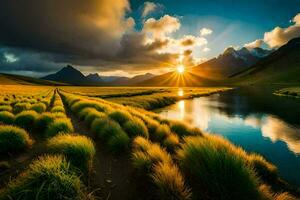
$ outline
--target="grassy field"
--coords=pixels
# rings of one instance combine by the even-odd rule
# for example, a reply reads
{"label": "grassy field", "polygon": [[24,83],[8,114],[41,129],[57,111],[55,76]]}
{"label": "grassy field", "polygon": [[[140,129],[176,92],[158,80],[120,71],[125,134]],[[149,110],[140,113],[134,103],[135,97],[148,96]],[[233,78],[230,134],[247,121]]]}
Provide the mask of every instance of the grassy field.
{"label": "grassy field", "polygon": [[145,199],[170,199],[174,200],[203,199],[236,199],[263,200],[274,199],[278,200],[297,199],[288,193],[286,184],[280,178],[276,167],[259,155],[248,153],[221,137],[208,135],[195,128],[181,122],[163,119],[158,115],[142,108],[153,109],[141,104],[155,97],[164,97],[178,99],[206,95],[222,91],[226,88],[109,88],[71,87],[55,88],[34,86],[30,88],[17,86],[11,86],[0,95],[0,187],[0,199]]}
{"label": "grassy field", "polygon": [[147,110],[151,110],[167,106],[174,103],[179,100],[183,99],[187,99],[201,96],[210,95],[214,93],[221,92],[231,89],[226,87],[186,87],[182,88],[162,87],[106,87],[102,88],[96,87],[81,87],[77,88],[71,87],[61,87],[62,90],[76,94],[86,96],[97,98],[102,98],[119,104],[142,108]]}
{"label": "grassy field", "polygon": [[291,87],[287,88],[281,89],[275,92],[274,94],[280,96],[284,96],[296,98],[300,98],[300,87]]}

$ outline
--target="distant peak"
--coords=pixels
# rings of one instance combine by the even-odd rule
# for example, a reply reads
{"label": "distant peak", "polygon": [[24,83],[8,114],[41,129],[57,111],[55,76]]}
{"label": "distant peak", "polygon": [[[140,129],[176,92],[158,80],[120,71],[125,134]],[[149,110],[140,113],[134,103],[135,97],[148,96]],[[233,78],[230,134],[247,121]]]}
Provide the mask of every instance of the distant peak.
{"label": "distant peak", "polygon": [[91,73],[86,76],[100,77],[99,76],[99,74],[97,73]]}
{"label": "distant peak", "polygon": [[229,47],[225,49],[223,54],[231,54],[237,51],[232,47]]}
{"label": "distant peak", "polygon": [[75,69],[73,66],[69,65],[68,65],[65,67],[63,68],[71,69]]}

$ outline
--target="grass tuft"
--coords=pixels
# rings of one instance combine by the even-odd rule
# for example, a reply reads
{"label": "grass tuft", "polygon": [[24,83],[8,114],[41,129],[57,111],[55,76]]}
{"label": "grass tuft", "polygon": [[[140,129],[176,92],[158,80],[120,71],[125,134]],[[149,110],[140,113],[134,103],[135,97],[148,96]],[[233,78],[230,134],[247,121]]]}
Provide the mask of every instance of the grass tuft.
{"label": "grass tuft", "polygon": [[173,132],[180,136],[180,137],[192,135],[202,135],[200,130],[196,128],[192,128],[186,124],[182,122],[178,121],[173,121],[170,126],[172,132]]}
{"label": "grass tuft", "polygon": [[0,128],[0,151],[1,153],[5,153],[23,150],[31,146],[32,142],[32,141],[30,138],[28,133],[23,129],[17,127],[6,125],[1,125]]}
{"label": "grass tuft", "polygon": [[168,125],[164,124],[161,125],[160,124],[156,130],[155,134],[155,138],[159,141],[161,141],[165,138],[169,136],[171,133],[171,131]]}
{"label": "grass tuft", "polygon": [[35,103],[37,104],[33,104],[30,109],[31,110],[33,110],[37,112],[37,113],[41,113],[45,112],[47,108],[45,104],[43,103]]}
{"label": "grass tuft", "polygon": [[226,140],[216,136],[208,136],[206,137],[189,137],[185,139],[185,143],[182,145],[182,149],[178,150],[178,156],[181,166],[193,189],[193,194],[195,199],[242,199],[249,200],[258,199],[259,192],[258,191],[258,181],[253,170],[246,164],[245,158],[245,152],[231,144]]}
{"label": "grass tuft", "polygon": [[278,172],[277,167],[273,165],[264,159],[261,155],[255,154],[250,154],[248,157],[249,163],[251,167],[253,167],[259,177],[260,176],[263,180],[268,181],[273,181],[277,179],[278,177]]}
{"label": "grass tuft", "polygon": [[33,128],[35,123],[39,116],[39,115],[36,111],[30,110],[26,111],[23,111],[15,116],[15,124],[20,127],[28,129],[28,130]]}
{"label": "grass tuft", "polygon": [[132,117],[127,111],[113,111],[115,112],[111,112],[109,115],[110,118],[116,121],[121,125],[122,125],[133,118]]}
{"label": "grass tuft", "polygon": [[15,113],[19,113],[25,110],[28,110],[31,106],[31,104],[27,103],[16,103],[13,108],[13,112]]}
{"label": "grass tuft", "polygon": [[90,127],[93,121],[98,118],[107,118],[106,114],[102,112],[97,111],[96,109],[92,108],[92,110],[90,110],[90,111],[86,116],[84,119],[86,124],[87,124],[88,127]]}
{"label": "grass tuft", "polygon": [[24,200],[43,199],[72,199],[76,200],[89,199],[86,193],[86,189],[83,185],[79,177],[71,170],[67,161],[61,156],[43,156],[34,161],[29,167],[29,169],[24,172],[20,175],[14,180],[9,183],[7,187],[0,194],[0,199],[20,199]]}
{"label": "grass tuft", "polygon": [[91,139],[87,138],[86,136],[74,135],[58,135],[48,140],[47,144],[48,150],[51,153],[61,154],[60,153],[64,154],[68,161],[74,166],[78,168],[84,172],[89,172],[92,168],[92,164],[93,158],[95,154],[95,148],[93,143]]}
{"label": "grass tuft", "polygon": [[74,132],[74,129],[72,124],[70,120],[71,119],[65,118],[60,118],[56,119],[47,127],[46,132],[46,137],[52,137],[60,133],[65,134]]}
{"label": "grass tuft", "polygon": [[5,111],[12,112],[13,109],[12,108],[10,105],[1,105],[0,108],[0,112],[3,111]]}
{"label": "grass tuft", "polygon": [[54,113],[57,112],[65,113],[65,110],[63,106],[55,106],[51,109],[51,113],[52,112]]}
{"label": "grass tuft", "polygon": [[149,136],[148,130],[146,126],[143,121],[136,117],[131,120],[126,122],[123,126],[123,128],[128,135],[133,136],[142,136],[146,138],[150,137]]}
{"label": "grass tuft", "polygon": [[176,166],[169,163],[168,163],[162,162],[164,163],[159,163],[154,166],[153,173],[151,176],[155,184],[159,190],[159,195],[160,199],[165,200],[173,199],[180,200],[186,200],[191,199],[191,193],[190,191],[185,185],[184,179],[179,170]]}
{"label": "grass tuft", "polygon": [[1,111],[0,114],[0,122],[5,124],[9,124],[9,125],[14,123],[15,119],[15,117],[11,112],[5,111]]}

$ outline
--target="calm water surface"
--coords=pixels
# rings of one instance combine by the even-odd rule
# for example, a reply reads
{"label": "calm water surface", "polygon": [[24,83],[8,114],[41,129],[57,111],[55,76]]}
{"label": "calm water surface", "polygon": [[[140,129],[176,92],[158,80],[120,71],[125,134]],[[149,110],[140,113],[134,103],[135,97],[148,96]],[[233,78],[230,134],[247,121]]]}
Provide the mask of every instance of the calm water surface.
{"label": "calm water surface", "polygon": [[[190,100],[182,100],[173,105],[157,111],[163,116],[167,118],[181,120],[198,127],[204,131],[214,134],[218,134],[224,136],[237,145],[242,146],[247,152],[256,152],[263,155],[278,167],[281,175],[283,177],[291,183],[300,186],[300,100],[283,97],[273,96],[270,88],[249,88],[238,89],[227,92],[206,97],[195,98]],[[185,91],[179,88],[178,95],[182,95]]]}

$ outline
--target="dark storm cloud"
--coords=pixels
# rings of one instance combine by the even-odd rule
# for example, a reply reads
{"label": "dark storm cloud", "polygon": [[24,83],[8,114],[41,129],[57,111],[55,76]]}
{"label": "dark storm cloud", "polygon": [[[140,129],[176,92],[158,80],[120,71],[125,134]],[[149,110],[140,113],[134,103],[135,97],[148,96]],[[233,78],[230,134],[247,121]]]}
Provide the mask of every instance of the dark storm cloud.
{"label": "dark storm cloud", "polygon": [[[61,66],[60,66],[56,63],[50,60],[54,57],[49,54],[43,54],[28,50],[26,51],[22,50],[24,49],[14,48],[3,47],[1,48],[0,49],[0,68],[2,72],[17,71],[30,71],[40,73],[42,74],[58,70]],[[13,59],[8,59],[8,58],[12,58]]]}
{"label": "dark storm cloud", "polygon": [[105,0],[27,0],[2,0],[0,8],[0,49],[3,54],[8,47],[15,50],[16,56],[20,58],[17,62],[1,62],[0,70],[19,69],[24,69],[40,71],[46,71],[56,66],[61,66],[62,63],[70,63],[75,65],[88,66],[104,66],[117,68],[127,66],[130,62],[137,67],[159,63],[173,61],[173,54],[159,54],[155,51],[165,45],[167,41],[156,41],[150,45],[144,43],[145,35],[134,31],[134,20],[129,17],[125,17],[130,10],[130,6],[128,0],[114,0],[113,2]]}

